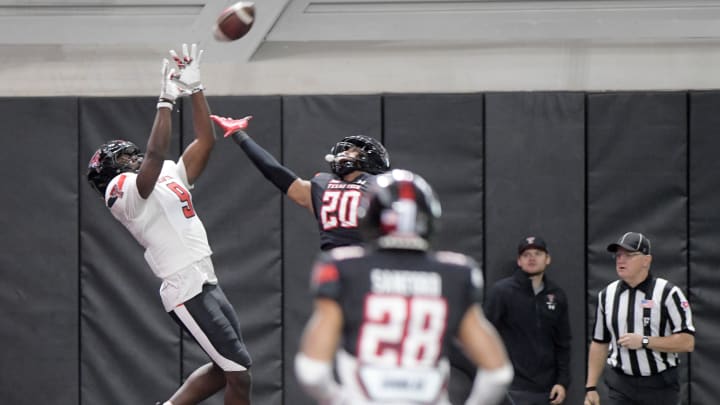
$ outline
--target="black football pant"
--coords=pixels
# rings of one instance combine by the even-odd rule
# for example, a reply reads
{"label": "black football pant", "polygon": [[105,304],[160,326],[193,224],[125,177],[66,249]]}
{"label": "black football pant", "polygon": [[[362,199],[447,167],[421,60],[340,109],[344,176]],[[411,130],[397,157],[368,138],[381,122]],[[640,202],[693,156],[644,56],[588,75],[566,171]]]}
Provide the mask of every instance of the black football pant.
{"label": "black football pant", "polygon": [[212,360],[216,364],[225,371],[244,371],[251,367],[252,361],[242,337],[239,320],[235,311],[219,285],[205,284],[201,293],[173,309],[169,314],[183,329],[191,335]]}
{"label": "black football pant", "polygon": [[505,399],[501,404],[504,405],[548,405],[550,401],[549,398],[550,392],[543,392],[521,391],[510,389],[507,393]]}
{"label": "black football pant", "polygon": [[659,374],[651,376],[638,377],[625,375],[621,372],[611,369],[606,372],[605,381],[609,389],[608,400],[601,403],[604,405],[679,405],[679,382],[678,373],[676,368],[672,368]]}

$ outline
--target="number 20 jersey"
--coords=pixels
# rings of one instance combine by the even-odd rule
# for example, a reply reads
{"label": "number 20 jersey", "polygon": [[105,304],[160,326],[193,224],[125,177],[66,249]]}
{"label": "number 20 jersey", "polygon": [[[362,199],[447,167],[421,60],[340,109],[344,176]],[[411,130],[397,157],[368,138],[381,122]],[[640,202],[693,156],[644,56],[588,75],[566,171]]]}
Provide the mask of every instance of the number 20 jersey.
{"label": "number 20 jersey", "polygon": [[161,172],[152,192],[147,199],[141,198],[136,185],[137,174],[128,172],[119,175],[112,179],[107,188],[105,197],[107,206],[115,218],[125,226],[139,243],[145,248],[145,259],[156,276],[163,279],[199,260],[212,254],[204,226],[196,214],[193,206],[184,164],[181,158],[178,163],[168,160],[163,163]]}
{"label": "number 20 jersey", "polygon": [[356,401],[368,403],[447,403],[447,385],[449,377],[448,352],[464,315],[469,308],[481,300],[482,276],[474,260],[458,253],[402,250],[375,250],[354,246],[338,248],[322,254],[314,266],[312,284],[315,297],[335,300],[341,306],[344,322],[342,333],[342,349],[338,354],[338,373],[345,389]]}
{"label": "number 20 jersey", "polygon": [[357,210],[363,194],[375,176],[364,172],[351,182],[347,182],[330,173],[318,173],[311,180],[311,189],[313,208],[319,226],[321,250],[328,250],[336,247],[360,244],[362,240],[358,228]]}

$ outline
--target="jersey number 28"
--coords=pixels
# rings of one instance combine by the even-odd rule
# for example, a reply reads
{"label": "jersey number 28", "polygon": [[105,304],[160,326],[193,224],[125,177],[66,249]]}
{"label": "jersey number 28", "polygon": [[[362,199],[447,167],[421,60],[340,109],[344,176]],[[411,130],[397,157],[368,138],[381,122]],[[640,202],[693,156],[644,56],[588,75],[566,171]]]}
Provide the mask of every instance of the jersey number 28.
{"label": "jersey number 28", "polygon": [[428,297],[410,297],[395,295],[370,295],[365,300],[365,316],[358,340],[358,361],[379,365],[398,366],[433,366],[441,353],[447,315],[447,303],[444,298]]}

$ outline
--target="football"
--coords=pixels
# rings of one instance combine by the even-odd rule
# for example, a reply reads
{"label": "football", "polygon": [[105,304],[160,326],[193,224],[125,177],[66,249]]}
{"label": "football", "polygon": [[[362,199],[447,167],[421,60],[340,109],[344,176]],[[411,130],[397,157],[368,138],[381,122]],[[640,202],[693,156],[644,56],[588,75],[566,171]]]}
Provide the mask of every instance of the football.
{"label": "football", "polygon": [[224,9],[218,17],[215,25],[213,29],[214,38],[219,41],[224,42],[233,41],[241,38],[247,34],[253,25],[255,18],[255,5],[251,2],[238,2]]}

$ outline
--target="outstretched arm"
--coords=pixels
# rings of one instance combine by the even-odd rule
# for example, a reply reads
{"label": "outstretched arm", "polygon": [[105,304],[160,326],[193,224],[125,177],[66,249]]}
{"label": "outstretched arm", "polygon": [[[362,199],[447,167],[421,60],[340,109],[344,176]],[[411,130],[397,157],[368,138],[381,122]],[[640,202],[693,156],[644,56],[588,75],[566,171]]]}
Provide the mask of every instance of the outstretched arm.
{"label": "outstretched arm", "polygon": [[214,129],[209,118],[210,110],[204,92],[204,87],[201,82],[200,73],[200,66],[203,50],[198,51],[196,44],[192,44],[189,53],[187,44],[183,44],[183,55],[181,59],[173,50],[170,53],[178,67],[180,75],[177,79],[178,84],[191,94],[193,126],[196,138],[184,151],[182,157],[186,170],[188,181],[192,185],[205,169],[216,139]]}
{"label": "outstretched arm", "polygon": [[289,169],[281,164],[269,153],[252,139],[245,131],[251,116],[240,119],[235,119],[211,115],[212,120],[225,130],[225,137],[231,137],[241,148],[248,156],[253,163],[270,182],[297,204],[311,211],[312,213],[311,185],[309,181],[302,179]]}
{"label": "outstretched arm", "polygon": [[176,76],[175,70],[170,68],[170,63],[166,58],[163,62],[162,72],[161,91],[159,100],[157,104],[157,110],[150,136],[147,143],[145,155],[139,171],[136,183],[140,195],[144,200],[151,194],[161,171],[169,146],[172,126],[171,123],[171,112],[177,98],[185,93],[184,89],[179,88],[173,80]]}
{"label": "outstretched arm", "polygon": [[192,95],[193,123],[196,138],[185,150],[182,156],[183,161],[185,165],[189,183],[192,185],[205,169],[215,142],[215,133],[208,117],[209,109],[203,90]]}

